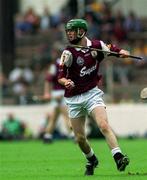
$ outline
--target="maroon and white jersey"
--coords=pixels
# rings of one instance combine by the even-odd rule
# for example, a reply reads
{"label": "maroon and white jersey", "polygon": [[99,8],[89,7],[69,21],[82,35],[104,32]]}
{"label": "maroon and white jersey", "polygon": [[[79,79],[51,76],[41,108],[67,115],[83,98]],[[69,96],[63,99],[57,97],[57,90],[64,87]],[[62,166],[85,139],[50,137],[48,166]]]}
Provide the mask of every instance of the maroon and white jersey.
{"label": "maroon and white jersey", "polygon": [[[75,48],[71,47],[67,47],[63,52],[61,58],[60,66],[59,70],[59,74],[58,79],[65,77],[63,78],[71,79],[74,83],[75,87],[72,89],[65,89],[65,97],[69,97],[83,93],[97,86],[98,80],[98,76],[100,63],[104,58],[106,54],[102,52],[95,51],[87,49]],[[91,41],[87,38],[87,46],[90,47],[95,48],[102,49],[106,51],[113,51],[118,52],[121,50],[112,44],[110,48],[109,48],[105,45],[103,41],[95,40]]]}
{"label": "maroon and white jersey", "polygon": [[50,66],[47,73],[46,74],[45,80],[49,82],[50,83],[52,83],[52,86],[53,90],[59,90],[64,89],[64,87],[58,83],[58,77],[59,67],[60,59],[57,59],[55,63],[50,65]]}

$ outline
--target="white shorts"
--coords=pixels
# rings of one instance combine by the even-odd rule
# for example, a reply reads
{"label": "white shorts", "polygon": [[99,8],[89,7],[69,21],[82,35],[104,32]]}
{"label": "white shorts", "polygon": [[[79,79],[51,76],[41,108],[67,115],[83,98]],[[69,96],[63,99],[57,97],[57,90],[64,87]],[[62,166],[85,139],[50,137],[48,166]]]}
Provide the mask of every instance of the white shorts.
{"label": "white shorts", "polygon": [[102,98],[103,94],[104,94],[102,90],[101,90],[97,87],[94,88],[82,94],[67,98],[68,97],[65,97],[65,101],[68,107],[68,111],[70,119],[71,118],[76,118],[84,116],[87,114],[90,114],[93,109],[98,106],[101,106],[106,107],[106,106]]}
{"label": "white shorts", "polygon": [[[65,106],[65,102],[63,96],[64,98],[64,90],[53,90],[51,93],[51,95],[52,99],[50,103],[51,103],[51,104],[54,108],[60,106],[58,105]],[[55,99],[59,97],[63,98],[62,99],[60,102],[60,103]]]}

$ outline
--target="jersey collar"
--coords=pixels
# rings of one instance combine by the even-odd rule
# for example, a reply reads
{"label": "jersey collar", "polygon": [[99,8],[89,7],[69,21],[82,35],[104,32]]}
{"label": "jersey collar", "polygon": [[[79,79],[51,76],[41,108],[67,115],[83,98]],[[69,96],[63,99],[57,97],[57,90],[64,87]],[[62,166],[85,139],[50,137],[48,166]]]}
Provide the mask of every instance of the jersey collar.
{"label": "jersey collar", "polygon": [[90,46],[92,46],[92,42],[86,37],[87,43],[88,48]]}
{"label": "jersey collar", "polygon": [[[91,46],[92,44],[92,42],[90,41],[91,40],[86,37],[87,43],[87,47]],[[85,52],[85,50],[81,50],[81,48],[74,48],[78,51],[80,51],[80,50],[84,52]],[[88,51],[87,49],[86,51]]]}

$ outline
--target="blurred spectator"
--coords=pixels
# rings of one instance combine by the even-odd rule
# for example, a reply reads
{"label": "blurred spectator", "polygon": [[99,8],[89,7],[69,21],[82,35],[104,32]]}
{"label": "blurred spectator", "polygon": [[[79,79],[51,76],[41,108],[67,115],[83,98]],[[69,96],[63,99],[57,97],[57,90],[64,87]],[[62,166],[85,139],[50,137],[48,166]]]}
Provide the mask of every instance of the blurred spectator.
{"label": "blurred spectator", "polygon": [[102,32],[105,33],[109,34],[113,33],[113,29],[115,20],[110,9],[106,9],[103,13],[102,20]]}
{"label": "blurred spectator", "polygon": [[123,86],[128,86],[131,81],[132,81],[133,77],[133,71],[131,70],[132,64],[131,66],[131,61],[129,60],[127,61],[123,61],[120,63],[116,62],[115,65],[115,67],[113,73],[114,73],[113,75],[114,81],[118,83],[118,82]]}
{"label": "blurred spectator", "polygon": [[100,14],[101,14],[103,10],[105,5],[103,3],[99,2],[96,0],[88,0],[90,1],[86,0],[86,12],[93,12],[95,15]]}
{"label": "blurred spectator", "polygon": [[9,75],[9,80],[11,84],[12,88],[12,91],[14,95],[16,98],[16,103],[19,104],[23,105],[32,103],[31,96],[32,98],[32,92],[31,94],[29,87],[30,89],[30,86],[34,79],[34,75],[31,69],[27,67],[24,68],[23,66],[18,66],[12,70]]}
{"label": "blurred spectator", "polygon": [[[68,0],[67,2],[67,6],[66,7],[68,8],[66,8],[68,12],[68,16],[69,15],[74,18],[74,16],[75,18],[78,12],[78,4],[77,0]],[[69,18],[70,18],[70,17],[69,16]]]}
{"label": "blurred spectator", "polygon": [[124,23],[125,27],[125,28],[127,31],[128,32],[140,32],[142,28],[141,25],[141,21],[140,20],[135,13],[136,12],[131,11],[127,17],[126,18]]}
{"label": "blurred spectator", "polygon": [[32,25],[32,33],[36,33],[38,31],[40,22],[40,18],[35,12],[33,8],[29,8],[26,12],[24,16],[25,22],[26,22]]}
{"label": "blurred spectator", "polygon": [[62,12],[54,13],[56,14],[51,14],[49,8],[47,7],[45,7],[43,13],[43,14],[40,18],[40,25],[41,31],[45,32],[49,30],[51,28],[55,28],[61,24],[62,18],[62,14],[63,16]]}
{"label": "blurred spectator", "polygon": [[44,72],[43,72],[41,64],[37,62],[38,63],[34,63],[33,66],[34,82],[34,85],[40,84],[40,83],[44,78]]}
{"label": "blurred spectator", "polygon": [[44,100],[48,100],[50,101],[53,108],[52,113],[47,124],[46,125],[45,132],[43,137],[43,141],[47,143],[53,142],[54,136],[53,134],[56,128],[59,118],[60,115],[62,115],[64,121],[61,122],[63,123],[59,126],[60,128],[61,129],[64,124],[66,127],[66,131],[68,136],[73,136],[71,129],[70,123],[68,117],[67,108],[63,99],[64,92],[63,88],[58,82],[59,64],[60,61],[59,56],[60,51],[56,50],[58,49],[53,49],[52,52],[52,56],[53,60],[49,62],[48,68],[45,75],[44,89],[43,98]]}
{"label": "blurred spectator", "polygon": [[9,77],[10,83],[12,83],[12,89],[14,93],[14,94],[19,95],[23,90],[23,86],[24,88],[23,84],[26,83],[31,84],[33,82],[34,76],[32,70],[28,67],[24,68],[23,66],[18,66],[16,67],[10,72]]}
{"label": "blurred spectator", "polygon": [[61,16],[60,11],[59,13],[53,14],[51,17],[51,25],[54,29],[55,28],[60,25],[61,21]]}
{"label": "blurred spectator", "polygon": [[85,17],[88,23],[89,27],[89,33],[90,31],[89,36],[93,39],[97,37],[100,37],[100,32],[101,34],[100,29],[100,24],[97,23],[99,22],[95,22],[93,17],[92,14],[88,13],[86,13]]}
{"label": "blurred spectator", "polygon": [[51,22],[52,24],[51,19],[51,15],[49,9],[46,7],[45,6],[43,13],[43,14],[40,19],[40,26],[41,32],[48,32],[50,27],[51,27]]}
{"label": "blurred spectator", "polygon": [[113,32],[114,30],[114,36],[116,37],[117,41],[121,41],[121,42],[125,40],[126,40],[126,32],[122,23],[121,21],[122,20],[116,19],[115,23],[113,28],[114,28]]}
{"label": "blurred spectator", "polygon": [[10,72],[9,76],[9,80],[12,86],[12,91],[15,95],[19,95],[23,88],[22,83],[24,82],[23,75],[23,69],[20,67],[16,67]]}
{"label": "blurred spectator", "polygon": [[18,38],[22,36],[27,34],[31,34],[33,30],[33,28],[32,24],[26,21],[24,17],[24,15],[20,14],[16,14],[14,21],[15,19],[15,36]]}
{"label": "blurred spectator", "polygon": [[119,43],[121,40],[121,42],[127,39],[127,34],[124,26],[124,22],[125,18],[121,10],[119,10],[116,12],[115,19],[114,28],[113,26],[114,30],[114,35],[116,38]]}
{"label": "blurred spectator", "polygon": [[7,119],[5,120],[4,121],[2,125],[2,128],[1,135],[0,135],[2,140],[16,140],[23,139],[25,134],[25,128],[26,128],[24,124],[25,123],[23,123],[18,119],[15,117],[14,117],[13,113],[9,113]]}
{"label": "blurred spectator", "polygon": [[23,77],[26,82],[30,84],[31,83],[32,83],[34,79],[34,75],[32,70],[31,69],[31,68],[26,66],[26,67],[23,68]]}
{"label": "blurred spectator", "polygon": [[22,89],[20,93],[18,94],[20,95],[16,95],[15,100],[16,104],[23,105],[33,104],[37,103],[33,100],[32,96],[33,98],[33,93],[31,91],[29,87],[29,84],[25,82],[21,82],[23,83],[20,85],[22,85]]}
{"label": "blurred spectator", "polygon": [[121,9],[117,9],[119,10],[116,10],[115,14],[114,12],[115,19],[121,21],[122,24],[124,24],[125,17]]}

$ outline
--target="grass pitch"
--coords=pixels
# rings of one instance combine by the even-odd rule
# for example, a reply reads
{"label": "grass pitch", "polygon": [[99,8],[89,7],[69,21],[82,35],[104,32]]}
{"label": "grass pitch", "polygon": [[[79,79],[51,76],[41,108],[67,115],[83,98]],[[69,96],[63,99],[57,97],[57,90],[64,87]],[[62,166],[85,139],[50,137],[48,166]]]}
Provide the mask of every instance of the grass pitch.
{"label": "grass pitch", "polygon": [[74,142],[67,140],[56,141],[51,144],[44,144],[40,141],[32,141],[10,142],[0,142],[0,179],[3,180],[59,180],[85,180],[89,179],[94,180],[147,180],[147,139],[127,140],[123,139],[118,141],[124,153],[127,153],[130,159],[130,164],[127,168],[125,172],[118,172],[110,152],[106,144],[105,140],[89,140],[95,152],[98,157],[100,162],[99,167],[95,171],[95,175],[91,177],[85,177],[83,174],[85,169],[85,165],[86,161],[83,155],[80,151],[78,147]]}

